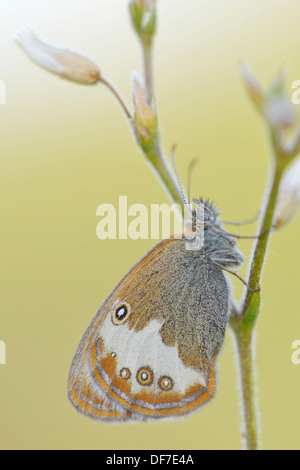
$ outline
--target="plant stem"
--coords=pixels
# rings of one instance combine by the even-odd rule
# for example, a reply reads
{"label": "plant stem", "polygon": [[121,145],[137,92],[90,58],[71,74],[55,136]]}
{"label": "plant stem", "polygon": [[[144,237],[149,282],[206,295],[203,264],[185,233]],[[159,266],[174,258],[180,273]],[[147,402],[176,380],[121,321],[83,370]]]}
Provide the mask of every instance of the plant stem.
{"label": "plant stem", "polygon": [[119,103],[125,114],[128,119],[131,120],[133,119],[130,111],[119,93],[116,89],[108,80],[103,77],[102,76],[99,80],[99,83],[101,83],[106,86],[111,93],[112,93]]}
{"label": "plant stem", "polygon": [[[243,419],[248,450],[256,450],[258,446],[257,415],[255,400],[254,380],[253,375],[254,361],[253,344],[252,339],[256,320],[260,310],[261,296],[260,292],[253,292],[247,289],[244,300],[240,309],[240,314],[235,314],[230,322],[234,333],[238,351],[243,409]],[[287,159],[285,160],[277,156],[272,171],[272,175],[271,184],[267,198],[259,233],[264,235],[257,239],[256,245],[253,253],[248,281],[248,284],[251,289],[256,289],[260,286],[262,273],[268,245],[271,233],[274,214],[278,192],[283,172],[288,163]]]}
{"label": "plant stem", "polygon": [[154,93],[153,84],[152,63],[152,46],[151,42],[142,40],[143,56],[144,67],[145,81],[147,92],[149,103],[151,103],[153,99]]}
{"label": "plant stem", "polygon": [[[174,177],[169,164],[164,154],[160,141],[159,129],[158,129],[153,148],[149,150],[144,150],[144,155],[150,163],[154,170],[166,189],[172,201],[180,206],[183,213],[184,204],[178,185]],[[151,105],[154,101],[153,72],[152,61],[152,41],[141,40],[143,57],[144,71],[145,83],[148,100]]]}
{"label": "plant stem", "polygon": [[[272,230],[272,225],[276,203],[280,183],[283,172],[286,165],[282,163],[278,158],[277,161],[272,170],[272,177],[271,186],[267,200],[266,206],[263,214],[260,231],[259,233],[264,235],[257,239],[252,259],[248,282],[249,287],[253,289],[259,288],[268,244]],[[241,312],[241,318],[243,319],[243,323],[254,323],[257,315],[253,314],[250,308],[255,296],[259,296],[259,293],[254,293],[247,289]],[[246,317],[250,312],[251,318]]]}
{"label": "plant stem", "polygon": [[154,170],[156,174],[163,184],[172,201],[180,206],[183,211],[183,202],[182,197],[176,182],[171,171],[169,163],[165,157],[161,148],[157,141],[153,150],[148,152],[144,152],[147,159],[150,163]]}
{"label": "plant stem", "polygon": [[258,448],[257,413],[255,402],[255,396],[253,370],[254,364],[252,338],[254,329],[241,326],[236,331],[234,329],[237,346],[239,365],[241,384],[243,421],[245,430],[245,435],[247,450],[257,450]]}
{"label": "plant stem", "polygon": [[[157,176],[161,181],[172,201],[180,206],[183,211],[184,204],[182,200],[181,194],[168,162],[160,145],[159,133],[158,130],[154,145],[151,149],[142,151],[153,168]],[[147,94],[150,104],[153,100],[153,88],[152,65],[152,54],[150,42],[142,41],[143,48],[144,66],[145,70],[144,70]],[[99,82],[106,86],[110,92],[114,95],[124,112],[130,123],[132,122],[133,117],[128,107],[115,87],[108,80],[101,76]]]}

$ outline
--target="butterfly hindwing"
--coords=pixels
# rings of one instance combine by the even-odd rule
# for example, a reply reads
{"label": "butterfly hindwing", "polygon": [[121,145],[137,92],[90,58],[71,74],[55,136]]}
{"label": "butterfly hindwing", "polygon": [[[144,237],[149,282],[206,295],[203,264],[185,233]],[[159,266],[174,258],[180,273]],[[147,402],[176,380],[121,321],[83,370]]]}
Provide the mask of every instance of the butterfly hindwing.
{"label": "butterfly hindwing", "polygon": [[[170,239],[160,243],[141,260],[122,280],[100,308],[83,337],[77,349],[71,367],[69,381],[69,395],[72,403],[79,411],[97,418],[110,417],[117,419],[134,419],[161,418],[185,414],[206,402],[212,397],[215,389],[214,361],[223,341],[228,314],[229,293],[226,281],[220,269],[204,263],[199,253],[186,251],[183,240]],[[94,401],[100,410],[96,416]]]}

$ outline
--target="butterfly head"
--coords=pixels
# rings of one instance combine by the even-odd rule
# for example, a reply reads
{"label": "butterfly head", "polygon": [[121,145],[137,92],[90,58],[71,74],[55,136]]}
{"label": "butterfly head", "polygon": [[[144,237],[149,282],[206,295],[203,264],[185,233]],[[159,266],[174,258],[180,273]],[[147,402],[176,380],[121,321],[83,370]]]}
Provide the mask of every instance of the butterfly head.
{"label": "butterfly head", "polygon": [[220,214],[219,211],[213,202],[207,199],[200,198],[198,199],[193,199],[193,201],[196,205],[196,209],[193,209],[193,218],[198,224],[199,220],[203,225],[204,230],[211,228],[215,225]]}
{"label": "butterfly head", "polygon": [[[195,208],[192,210],[191,225],[187,225],[190,231],[192,227],[192,232],[202,234],[202,238],[203,244],[198,247],[204,246],[206,253],[211,253],[218,254],[218,260],[227,265],[233,265],[236,267],[241,265],[244,259],[242,254],[238,251],[236,239],[229,233],[225,230],[222,223],[219,219],[220,212],[214,203],[206,199],[201,198],[192,200],[195,204]],[[191,232],[187,232],[188,236],[191,237]]]}

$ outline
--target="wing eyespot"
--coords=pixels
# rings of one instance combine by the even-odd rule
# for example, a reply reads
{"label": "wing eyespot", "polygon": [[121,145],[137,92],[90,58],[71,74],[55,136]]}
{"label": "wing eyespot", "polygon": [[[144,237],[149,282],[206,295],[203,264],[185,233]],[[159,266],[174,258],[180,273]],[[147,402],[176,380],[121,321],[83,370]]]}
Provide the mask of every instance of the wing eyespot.
{"label": "wing eyespot", "polygon": [[112,318],[112,320],[113,324],[118,325],[125,323],[128,318],[130,314],[130,307],[127,303],[123,302],[122,304],[117,307],[113,313]]}
{"label": "wing eyespot", "polygon": [[173,381],[170,377],[166,376],[161,376],[158,382],[158,384],[160,389],[164,391],[168,391],[172,389],[173,387]]}
{"label": "wing eyespot", "polygon": [[154,377],[153,372],[150,367],[146,366],[148,367],[142,367],[138,370],[136,375],[136,379],[139,384],[143,386],[150,386],[153,382]]}
{"label": "wing eyespot", "polygon": [[131,371],[127,368],[122,368],[120,372],[120,376],[124,379],[128,380],[131,376]]}

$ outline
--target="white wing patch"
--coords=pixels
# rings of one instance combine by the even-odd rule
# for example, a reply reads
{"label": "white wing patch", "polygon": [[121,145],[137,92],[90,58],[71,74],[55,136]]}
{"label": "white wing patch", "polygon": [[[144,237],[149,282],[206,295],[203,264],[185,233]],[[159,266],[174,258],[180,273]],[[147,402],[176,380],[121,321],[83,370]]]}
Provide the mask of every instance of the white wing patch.
{"label": "white wing patch", "polygon": [[189,387],[194,384],[200,384],[206,387],[204,376],[190,367],[185,366],[178,355],[178,350],[176,345],[172,347],[166,346],[163,342],[159,331],[163,324],[157,320],[150,321],[146,327],[139,331],[133,329],[129,329],[126,322],[124,324],[114,325],[109,314],[101,326],[100,334],[104,342],[105,354],[110,355],[115,353],[117,361],[117,373],[121,375],[121,371],[130,371],[132,393],[139,393],[145,387],[138,382],[137,377],[138,371],[142,368],[150,369],[153,373],[152,384],[156,388],[161,377],[170,377],[172,380],[172,390],[181,394]]}

